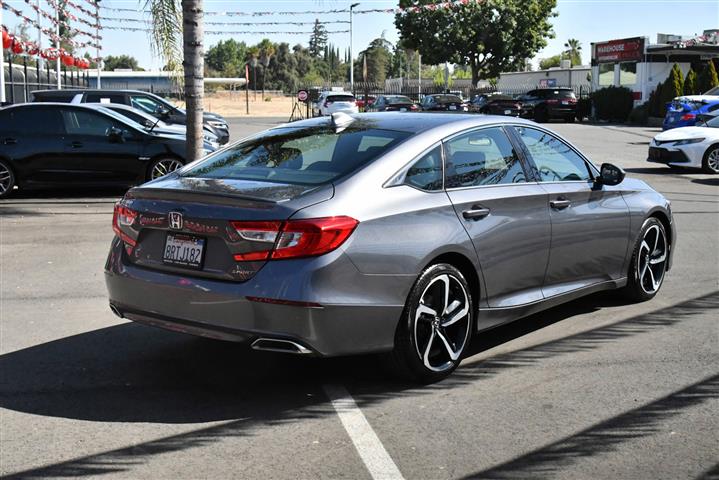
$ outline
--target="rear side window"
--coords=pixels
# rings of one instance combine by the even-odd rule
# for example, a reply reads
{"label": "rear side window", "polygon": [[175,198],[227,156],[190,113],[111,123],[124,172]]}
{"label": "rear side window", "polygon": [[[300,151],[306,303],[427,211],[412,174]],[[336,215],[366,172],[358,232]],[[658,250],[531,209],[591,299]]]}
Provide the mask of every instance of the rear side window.
{"label": "rear side window", "polygon": [[516,155],[506,134],[500,127],[492,127],[478,130],[455,137],[445,143],[446,153],[446,188],[457,188],[490,185],[521,183],[526,182],[526,177],[520,161]]}
{"label": "rear side window", "polygon": [[62,111],[65,127],[67,134],[99,136],[105,136],[109,128],[116,126],[112,120],[96,113],[83,110],[68,110]]}
{"label": "rear side window", "polygon": [[350,127],[338,133],[328,127],[292,128],[291,127],[274,129],[210,157],[181,174],[186,177],[238,179],[308,185],[317,185],[330,182],[367,164],[397,145],[412,134],[400,131],[366,128]]}
{"label": "rear side window", "polygon": [[439,145],[418,159],[408,170],[405,176],[405,183],[411,186],[428,191],[435,191],[442,190],[442,157],[441,146]]}
{"label": "rear side window", "polygon": [[57,108],[35,107],[28,107],[24,108],[13,108],[8,111],[9,115],[7,126],[16,132],[37,135],[58,135],[64,133],[62,118]]}

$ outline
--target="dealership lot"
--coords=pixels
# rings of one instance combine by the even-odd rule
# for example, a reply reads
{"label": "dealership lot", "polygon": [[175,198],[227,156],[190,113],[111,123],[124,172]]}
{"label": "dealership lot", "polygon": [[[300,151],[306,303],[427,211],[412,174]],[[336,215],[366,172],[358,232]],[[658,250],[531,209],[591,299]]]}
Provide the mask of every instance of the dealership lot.
{"label": "dealership lot", "polygon": [[[719,178],[696,172],[675,171],[645,161],[648,144],[656,129],[575,124],[550,124],[595,161],[617,163],[670,198],[679,234],[674,264],[659,295],[649,303],[627,306],[610,294],[595,295],[506,326],[476,339],[472,355],[449,380],[429,387],[416,387],[391,380],[376,357],[317,360],[254,352],[235,345],[194,338],[129,323],[114,317],[107,307],[102,268],[112,234],[110,226],[113,204],[122,191],[46,192],[21,193],[0,203],[0,474],[17,476],[110,476],[140,478],[369,478],[377,470],[410,478],[690,478],[718,475],[719,412],[719,330],[716,323],[719,293]],[[233,140],[276,124],[273,119],[230,120]],[[329,401],[347,391],[360,410],[347,401]]]}

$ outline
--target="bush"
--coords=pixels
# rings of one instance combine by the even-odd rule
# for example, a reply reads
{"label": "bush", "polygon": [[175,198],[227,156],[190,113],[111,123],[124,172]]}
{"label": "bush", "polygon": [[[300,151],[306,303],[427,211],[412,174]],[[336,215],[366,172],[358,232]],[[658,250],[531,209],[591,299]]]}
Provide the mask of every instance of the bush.
{"label": "bush", "polygon": [[629,115],[628,120],[629,123],[637,125],[645,125],[648,123],[649,111],[649,102],[645,102],[645,103],[632,109]]}
{"label": "bush", "polygon": [[577,116],[581,122],[584,117],[589,117],[591,114],[591,97],[583,97],[578,100],[578,107]]}
{"label": "bush", "polygon": [[625,87],[617,87],[612,86],[600,89],[592,93],[591,98],[594,106],[597,119],[602,120],[625,121],[629,115],[633,107],[633,95],[631,90]]}
{"label": "bush", "polygon": [[700,72],[697,80],[699,93],[703,93],[709,90],[714,87],[719,86],[719,77],[717,76],[717,72],[715,68],[712,60],[709,60],[704,68]]}
{"label": "bush", "polygon": [[684,80],[683,93],[685,95],[692,95],[699,94],[698,88],[697,77],[696,72],[690,68]]}

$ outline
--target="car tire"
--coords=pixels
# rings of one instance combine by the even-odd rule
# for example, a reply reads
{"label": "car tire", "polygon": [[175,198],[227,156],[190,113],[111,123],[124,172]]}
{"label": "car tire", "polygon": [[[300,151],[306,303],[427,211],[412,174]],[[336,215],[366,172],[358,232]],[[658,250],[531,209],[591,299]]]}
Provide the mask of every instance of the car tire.
{"label": "car tire", "polygon": [[705,173],[712,174],[719,174],[719,145],[715,145],[707,149],[703,157],[702,165],[702,169]]}
{"label": "car tire", "polygon": [[628,273],[628,282],[622,291],[626,299],[635,302],[641,302],[649,300],[655,296],[663,284],[669,253],[670,246],[664,225],[655,217],[648,217],[643,224],[634,247]]}
{"label": "car tire", "polygon": [[152,161],[149,165],[146,174],[146,181],[154,180],[174,171],[182,167],[186,163],[182,160],[174,157],[161,157]]}
{"label": "car tire", "polygon": [[544,123],[548,121],[549,120],[548,113],[546,109],[546,107],[541,106],[536,108],[535,107],[534,116],[534,120],[538,123]]}
{"label": "car tire", "polygon": [[423,384],[436,382],[449,376],[458,366],[467,350],[472,336],[474,309],[470,288],[462,273],[452,265],[440,263],[429,266],[421,273],[410,292],[395,335],[395,347],[390,357],[391,365],[396,373],[405,379]]}
{"label": "car tire", "polygon": [[3,160],[0,160],[0,198],[5,198],[12,194],[14,187],[16,183],[15,175],[13,170],[9,163]]}

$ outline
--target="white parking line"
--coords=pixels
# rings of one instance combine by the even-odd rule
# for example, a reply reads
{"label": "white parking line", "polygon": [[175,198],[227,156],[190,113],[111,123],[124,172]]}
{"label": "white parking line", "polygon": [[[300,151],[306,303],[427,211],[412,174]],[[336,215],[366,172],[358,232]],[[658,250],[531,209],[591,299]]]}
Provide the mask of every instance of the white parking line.
{"label": "white parking line", "polygon": [[350,438],[373,479],[378,480],[403,480],[403,476],[372,428],[363,413],[345,387],[338,385],[324,385],[324,389]]}

